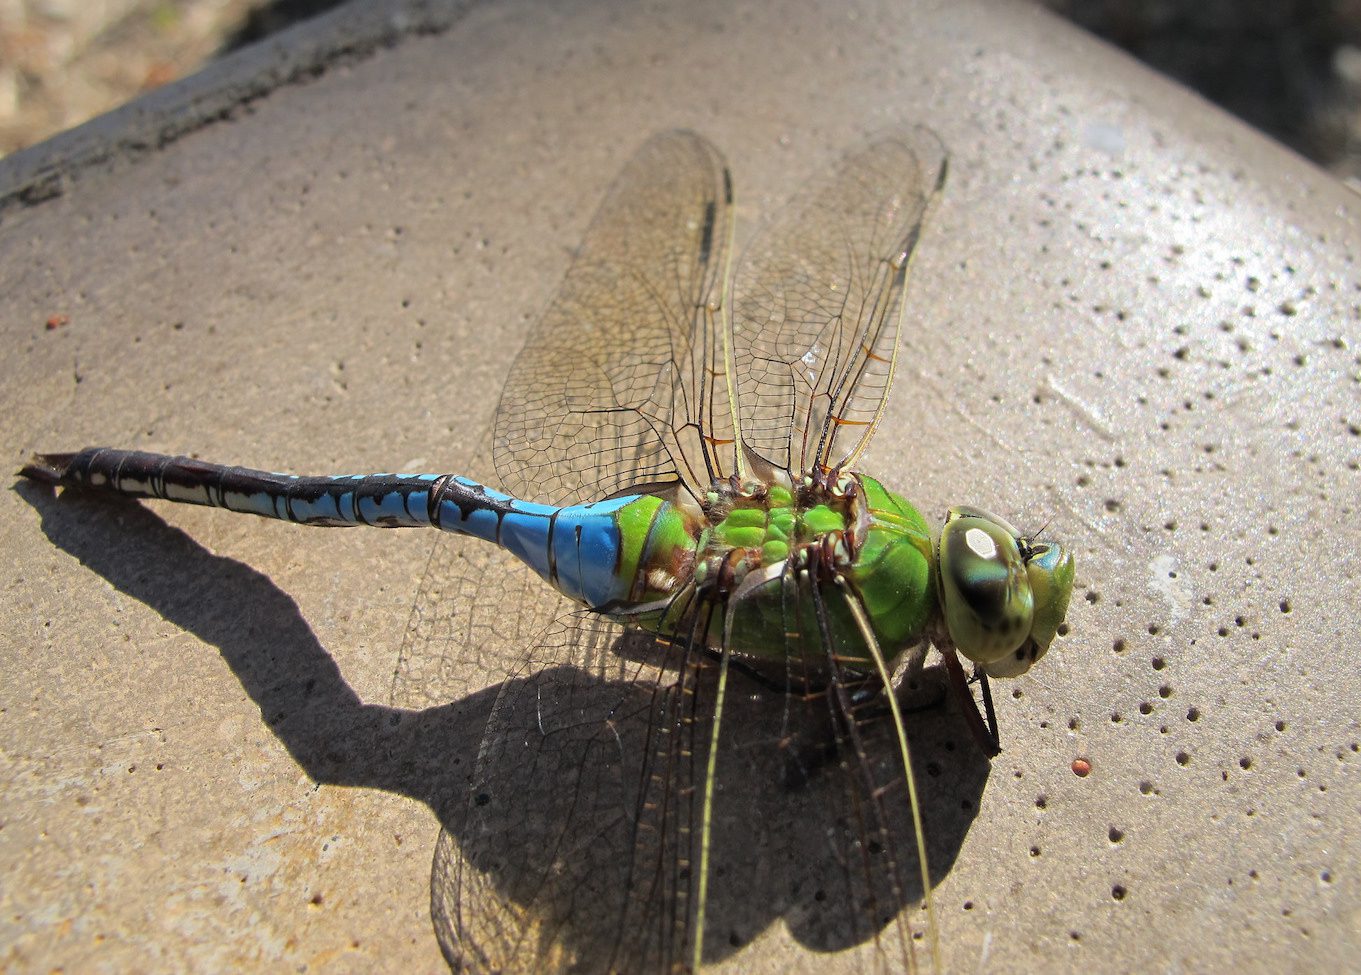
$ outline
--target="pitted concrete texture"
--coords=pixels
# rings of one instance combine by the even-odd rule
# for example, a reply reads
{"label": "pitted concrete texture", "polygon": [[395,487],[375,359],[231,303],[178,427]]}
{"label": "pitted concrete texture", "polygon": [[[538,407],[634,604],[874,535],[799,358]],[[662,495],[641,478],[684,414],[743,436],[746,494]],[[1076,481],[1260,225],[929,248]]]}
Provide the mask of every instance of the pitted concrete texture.
{"label": "pitted concrete texture", "polygon": [[[728,154],[745,229],[867,134],[914,122],[931,126],[950,149],[952,178],[914,266],[902,359],[883,425],[862,464],[937,514],[949,503],[978,503],[1074,546],[1080,583],[1065,636],[1033,675],[998,687],[1004,741],[934,898],[947,971],[1315,971],[1361,959],[1361,729],[1358,725],[1358,464],[1361,460],[1361,206],[1334,180],[1185,92],[1034,8],[993,2],[766,4],[511,1],[493,4],[357,4],[0,165],[0,310],[4,453],[14,470],[33,452],[104,443],[302,472],[444,469],[491,475],[484,441],[507,369],[612,177],[649,132],[696,128]],[[0,616],[0,762],[4,784],[0,957],[8,971],[442,970],[430,919],[430,864],[442,808],[466,781],[493,688],[467,687],[443,702],[394,701],[392,678],[432,540],[418,533],[320,532],[172,505],[62,504],[29,489],[0,496],[8,576]],[[809,950],[778,919],[737,917],[709,960],[730,971],[859,970],[865,953]]]}

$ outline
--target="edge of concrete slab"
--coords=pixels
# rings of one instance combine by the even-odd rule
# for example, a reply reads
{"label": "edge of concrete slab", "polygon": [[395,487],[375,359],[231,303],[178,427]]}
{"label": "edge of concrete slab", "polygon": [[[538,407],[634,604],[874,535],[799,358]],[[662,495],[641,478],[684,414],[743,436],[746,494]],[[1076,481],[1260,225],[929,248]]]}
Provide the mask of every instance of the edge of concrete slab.
{"label": "edge of concrete slab", "polygon": [[266,39],[215,60],[196,73],[156,89],[116,109],[0,160],[0,221],[13,212],[59,197],[84,176],[134,161],[206,126],[231,119],[257,100],[282,87],[310,82],[336,67],[367,58],[380,49],[394,47],[408,37],[435,34],[447,30],[477,4],[478,0],[353,0],[331,11],[297,24]]}

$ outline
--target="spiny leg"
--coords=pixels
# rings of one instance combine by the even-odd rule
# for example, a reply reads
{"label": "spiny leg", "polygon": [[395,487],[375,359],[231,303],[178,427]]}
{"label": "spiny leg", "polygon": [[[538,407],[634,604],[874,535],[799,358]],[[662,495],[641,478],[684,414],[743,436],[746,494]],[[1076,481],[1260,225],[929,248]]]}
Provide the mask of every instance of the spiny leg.
{"label": "spiny leg", "polygon": [[721,653],[708,752],[702,802],[699,871],[695,927],[692,958],[692,970],[698,971],[702,963],[703,943],[710,863],[712,811],[716,779],[718,751],[729,663],[731,653],[726,649],[728,628],[725,619],[724,632],[724,649]]}
{"label": "spiny leg", "polygon": [[979,678],[987,717],[986,721],[980,713],[968,685],[970,680],[965,675],[954,647],[948,646],[942,649],[942,656],[953,689],[959,701],[963,715],[975,739],[987,757],[992,758],[1000,753],[1000,739],[989,685],[986,674],[981,674]]}
{"label": "spiny leg", "polygon": [[[865,611],[841,574],[837,573],[834,578],[854,618],[886,689],[903,772],[908,788],[924,900],[927,912],[928,936],[934,971],[942,971],[937,925],[932,894],[920,800],[912,767],[910,748],[899,704],[891,689],[891,675]],[[830,635],[825,609],[819,599],[819,621],[827,639]],[[915,968],[915,958],[909,954],[908,964]]]}

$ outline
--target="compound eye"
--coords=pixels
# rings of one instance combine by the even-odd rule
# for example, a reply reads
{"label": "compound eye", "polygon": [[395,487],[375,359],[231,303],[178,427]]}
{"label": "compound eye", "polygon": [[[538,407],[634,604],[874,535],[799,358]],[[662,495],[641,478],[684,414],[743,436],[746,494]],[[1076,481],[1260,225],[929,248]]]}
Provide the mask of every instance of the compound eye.
{"label": "compound eye", "polygon": [[1027,574],[1034,603],[1034,617],[1031,634],[1034,647],[1033,663],[1047,652],[1065,618],[1073,587],[1074,565],[1073,555],[1057,543],[1043,543],[1033,547],[1027,562]]}
{"label": "compound eye", "polygon": [[939,549],[941,600],[948,630],[956,648],[970,660],[988,665],[1021,651],[1030,634],[1034,608],[1026,565],[1011,527],[976,509],[952,509],[942,530]]}

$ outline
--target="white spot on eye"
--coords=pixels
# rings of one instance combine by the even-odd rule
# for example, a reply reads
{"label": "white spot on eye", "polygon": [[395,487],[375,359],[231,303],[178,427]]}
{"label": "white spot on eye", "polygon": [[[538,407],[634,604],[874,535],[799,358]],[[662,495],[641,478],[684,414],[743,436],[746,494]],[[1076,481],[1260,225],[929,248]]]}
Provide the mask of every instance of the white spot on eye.
{"label": "white spot on eye", "polygon": [[965,534],[965,544],[979,557],[986,560],[991,560],[997,558],[997,547],[993,538],[984,530],[977,528],[969,528]]}

